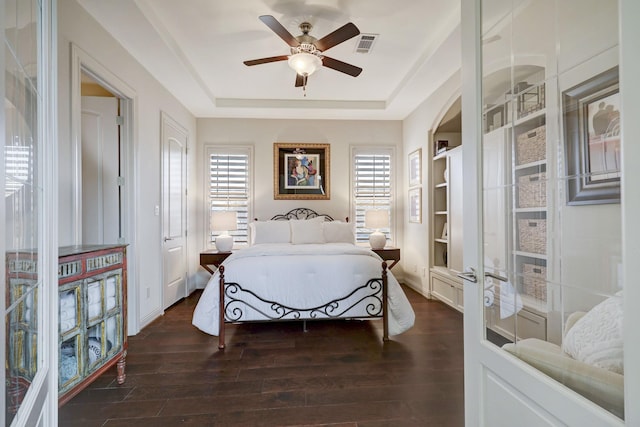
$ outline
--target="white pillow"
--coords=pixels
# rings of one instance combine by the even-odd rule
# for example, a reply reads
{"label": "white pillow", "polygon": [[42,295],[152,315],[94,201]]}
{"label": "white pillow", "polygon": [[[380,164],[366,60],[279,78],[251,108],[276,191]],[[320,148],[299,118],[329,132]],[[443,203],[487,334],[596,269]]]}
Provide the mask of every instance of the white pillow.
{"label": "white pillow", "polygon": [[324,243],[323,222],[314,219],[310,220],[291,220],[289,221],[291,229],[291,243],[296,244],[301,244]]}
{"label": "white pillow", "polygon": [[575,359],[592,365],[618,373],[624,374],[623,357],[623,338],[622,334],[623,310],[623,303],[622,296],[615,296],[607,299],[594,307],[573,325],[566,334],[563,340],[562,347],[563,351]]}
{"label": "white pillow", "polygon": [[355,239],[354,228],[353,224],[337,221],[330,222],[323,222],[323,229],[324,239],[326,243],[350,243],[355,244]]}
{"label": "white pillow", "polygon": [[291,239],[291,234],[289,225],[289,221],[284,220],[280,221],[257,221],[250,223],[251,237],[251,244],[277,243],[289,243]]}
{"label": "white pillow", "polygon": [[293,220],[296,221],[309,221],[323,223],[325,222],[325,217],[323,216],[318,216],[310,218],[309,218],[305,220]]}

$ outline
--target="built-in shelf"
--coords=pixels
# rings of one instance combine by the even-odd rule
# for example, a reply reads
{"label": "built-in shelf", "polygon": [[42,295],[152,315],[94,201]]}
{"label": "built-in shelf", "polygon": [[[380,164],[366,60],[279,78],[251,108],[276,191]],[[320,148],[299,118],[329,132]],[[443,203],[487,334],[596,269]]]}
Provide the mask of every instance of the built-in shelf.
{"label": "built-in shelf", "polygon": [[514,211],[516,213],[537,213],[544,212],[548,211],[546,207],[534,207],[530,208],[515,208]]}
{"label": "built-in shelf", "polygon": [[515,121],[513,125],[518,126],[525,123],[533,120],[534,119],[538,119],[544,120],[546,115],[546,112],[544,108],[543,108],[539,110],[531,113],[523,117],[516,120]]}
{"label": "built-in shelf", "polygon": [[529,252],[519,251],[514,251],[514,254],[520,256],[524,256],[526,257],[539,259],[543,260],[547,260],[547,255],[545,254],[541,254]]}
{"label": "built-in shelf", "polygon": [[541,316],[545,316],[548,312],[547,302],[545,301],[538,300],[530,296],[524,294],[520,294],[523,304],[530,311]]}
{"label": "built-in shelf", "polygon": [[448,215],[448,211],[438,211],[434,212],[435,214],[436,215]]}
{"label": "built-in shelf", "polygon": [[448,184],[447,182],[443,182],[445,183],[436,184],[435,187],[436,188],[445,188],[449,185]]}
{"label": "built-in shelf", "polygon": [[444,244],[448,243],[448,240],[446,239],[437,238],[435,239],[434,240],[434,241],[440,243],[444,243]]}
{"label": "built-in shelf", "polygon": [[450,274],[450,270],[447,267],[443,266],[434,266],[430,268],[432,272],[439,273],[444,275],[448,275]]}
{"label": "built-in shelf", "polygon": [[546,165],[546,160],[542,160],[538,161],[515,166],[514,170],[519,170],[526,169],[534,167],[538,167]]}
{"label": "built-in shelf", "polygon": [[433,159],[434,161],[445,158],[447,154],[447,151],[445,151],[443,152],[438,154],[433,157]]}

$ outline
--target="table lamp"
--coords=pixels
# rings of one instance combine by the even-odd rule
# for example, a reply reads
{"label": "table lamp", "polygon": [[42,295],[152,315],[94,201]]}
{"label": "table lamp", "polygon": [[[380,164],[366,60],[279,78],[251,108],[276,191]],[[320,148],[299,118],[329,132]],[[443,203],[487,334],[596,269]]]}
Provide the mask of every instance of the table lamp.
{"label": "table lamp", "polygon": [[212,211],[211,218],[212,229],[215,231],[219,231],[220,233],[215,240],[215,246],[219,252],[230,252],[233,247],[234,241],[232,236],[227,233],[230,231],[237,230],[237,213],[234,211]]}
{"label": "table lamp", "polygon": [[374,209],[365,211],[365,228],[372,229],[376,230],[369,235],[369,242],[372,249],[382,249],[386,244],[386,236],[379,230],[383,228],[388,228],[389,224],[389,212],[386,210]]}

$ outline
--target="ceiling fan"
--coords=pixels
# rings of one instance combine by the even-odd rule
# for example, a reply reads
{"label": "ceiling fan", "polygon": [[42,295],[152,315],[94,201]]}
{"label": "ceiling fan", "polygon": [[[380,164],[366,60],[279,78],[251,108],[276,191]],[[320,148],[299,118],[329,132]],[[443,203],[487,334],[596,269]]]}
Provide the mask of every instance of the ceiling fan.
{"label": "ceiling fan", "polygon": [[290,67],[296,71],[295,87],[302,87],[305,91],[308,77],[322,66],[356,77],[362,72],[362,68],[335,59],[324,55],[323,52],[359,34],[359,30],[354,24],[350,22],[318,40],[309,34],[312,28],[310,22],[304,22],[299,25],[302,34],[295,37],[277,20],[272,15],[263,15],[258,18],[264,23],[290,46],[291,54],[244,61],[245,65],[250,66],[287,60]]}

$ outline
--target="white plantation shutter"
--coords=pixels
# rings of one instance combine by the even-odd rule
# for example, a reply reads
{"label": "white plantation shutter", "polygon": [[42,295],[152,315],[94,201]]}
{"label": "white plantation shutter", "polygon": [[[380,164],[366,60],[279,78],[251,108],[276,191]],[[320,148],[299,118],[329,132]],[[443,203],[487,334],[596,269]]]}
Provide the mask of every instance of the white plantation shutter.
{"label": "white plantation shutter", "polygon": [[5,148],[5,173],[6,177],[5,190],[5,198],[17,192],[28,182],[33,182],[34,177],[32,176],[33,170],[32,146],[19,146],[7,145]]}
{"label": "white plantation shutter", "polygon": [[[392,151],[379,149],[373,150],[361,149],[353,149],[353,179],[352,183],[354,206],[354,219],[356,230],[356,242],[368,242],[369,235],[373,230],[365,228],[365,212],[370,209],[380,209],[388,211],[391,225],[393,221],[392,196],[392,172],[391,168],[392,158]],[[392,238],[390,228],[379,229],[386,235],[388,240]]]}
{"label": "white plantation shutter", "polygon": [[[207,150],[208,154],[207,158],[208,164],[210,211],[235,211],[237,215],[237,230],[228,232],[234,237],[235,244],[246,244],[248,240],[248,232],[247,227],[249,215],[250,187],[250,169],[251,153],[249,149],[227,149],[212,147]],[[220,231],[213,232],[209,222],[210,241],[214,241]]]}

